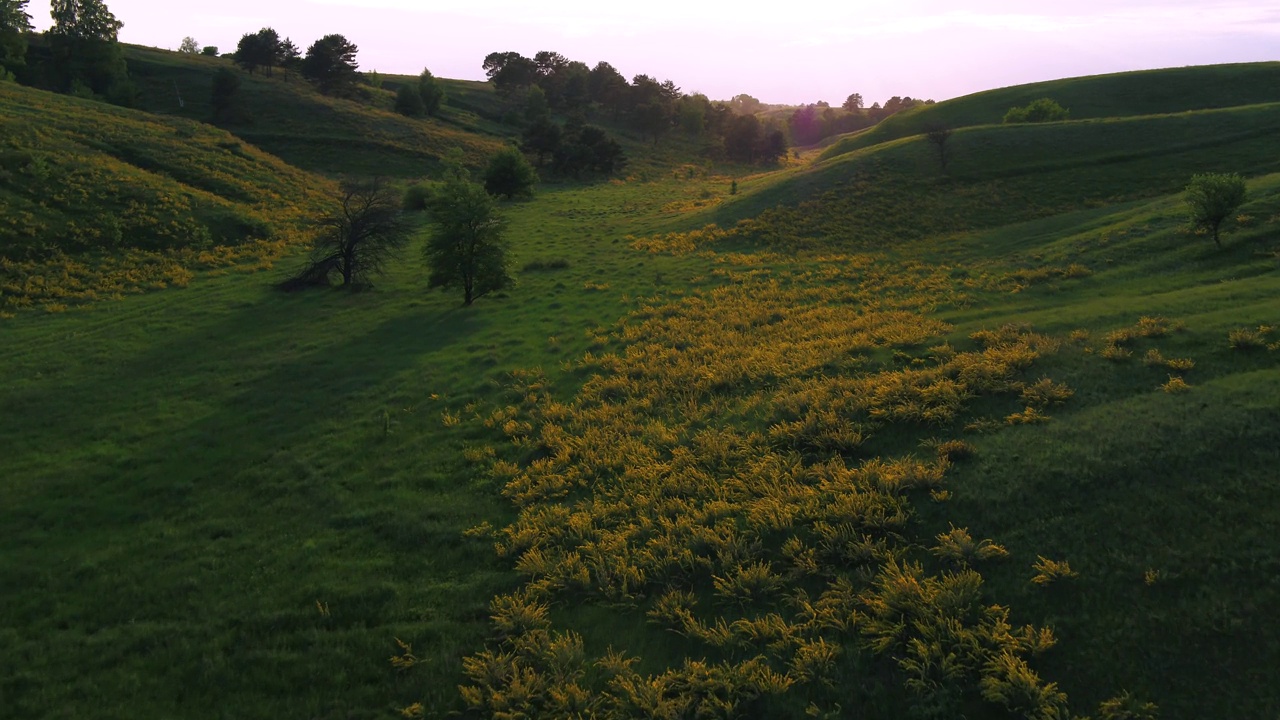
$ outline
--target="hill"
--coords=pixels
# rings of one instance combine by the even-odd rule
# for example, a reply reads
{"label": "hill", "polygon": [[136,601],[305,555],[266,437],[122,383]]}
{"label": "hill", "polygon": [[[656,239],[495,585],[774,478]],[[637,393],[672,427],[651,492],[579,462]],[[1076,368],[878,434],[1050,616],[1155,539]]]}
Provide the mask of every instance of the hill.
{"label": "hill", "polygon": [[[321,95],[309,83],[282,70],[271,75],[242,73],[238,112],[223,127],[241,138],[299,168],[318,173],[412,178],[425,177],[437,171],[445,154],[456,148],[471,167],[481,167],[489,156],[505,145],[508,131],[496,121],[501,115],[492,91],[486,84],[444,80],[449,97],[439,119],[412,119],[393,112],[394,94],[388,89],[368,88],[369,99],[360,102]],[[235,67],[230,59],[206,57],[128,45],[126,53],[131,75],[141,91],[140,107],[154,113],[170,114],[204,122],[212,120],[210,101],[213,77],[217,69]]]}
{"label": "hill", "polygon": [[[908,135],[807,165],[730,178],[698,164],[600,184],[547,183],[533,200],[504,204],[519,284],[464,309],[456,296],[428,292],[413,247],[373,292],[274,293],[271,276],[231,275],[74,314],[23,313],[9,320],[0,354],[0,432],[15,450],[0,455],[0,523],[8,532],[0,583],[0,693],[19,716],[238,717],[524,716],[1133,718],[1166,720],[1269,716],[1280,703],[1280,554],[1275,469],[1280,460],[1279,172],[1274,140],[1280,109],[1275,101],[1014,127],[984,124],[958,128],[946,173],[923,138]],[[1247,173],[1249,193],[1220,248],[1186,229],[1181,187],[1205,169]]]}
{"label": "hill", "polygon": [[330,184],[259,150],[223,130],[177,117],[167,118],[8,84],[0,84],[0,203],[7,209],[0,220],[4,310],[38,303],[55,309],[67,303],[157,286],[187,283],[195,267],[219,267],[250,259],[265,263],[282,254],[285,246],[302,240],[299,229],[330,192]]}
{"label": "hill", "polygon": [[849,136],[827,148],[821,156],[826,159],[881,143],[922,133],[931,125],[941,125],[955,129],[979,125],[1000,124],[1007,110],[1047,96],[1070,110],[1072,120],[1171,114],[1191,111],[1280,102],[1280,62],[1261,63],[1192,67],[1121,73],[1056,80],[986,91],[897,114],[873,128]]}

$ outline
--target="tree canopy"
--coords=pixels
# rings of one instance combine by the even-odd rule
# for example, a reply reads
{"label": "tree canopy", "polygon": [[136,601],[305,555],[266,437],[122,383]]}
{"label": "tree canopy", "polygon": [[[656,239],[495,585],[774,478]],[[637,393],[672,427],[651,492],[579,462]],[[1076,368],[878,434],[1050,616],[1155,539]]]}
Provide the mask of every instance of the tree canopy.
{"label": "tree canopy", "polygon": [[1233,215],[1246,200],[1247,191],[1244,179],[1239,174],[1229,174],[1207,173],[1193,176],[1186,190],[1186,200],[1192,225],[1199,230],[1210,232],[1215,243],[1221,247],[1220,230],[1224,222]]}
{"label": "tree canopy", "polygon": [[51,0],[51,15],[54,22],[49,32],[53,35],[83,40],[93,40],[115,43],[118,38],[118,31],[123,27],[123,23],[116,19],[102,0]]}
{"label": "tree canopy", "polygon": [[259,69],[264,69],[269,76],[275,67],[283,64],[285,49],[279,35],[273,28],[265,27],[257,32],[243,35],[233,56],[234,62],[252,74]]}
{"label": "tree canopy", "polygon": [[362,181],[345,181],[341,183],[339,196],[333,207],[318,219],[316,237],[310,263],[297,275],[281,284],[282,289],[293,290],[316,285],[329,286],[331,276],[337,275],[343,287],[353,288],[370,285],[372,279],[383,272],[387,263],[399,254],[411,235],[412,227],[403,214],[399,194],[379,179]]}
{"label": "tree canopy", "polygon": [[429,267],[428,287],[433,288],[461,288],[463,292],[463,306],[470,306],[475,299],[510,286],[514,282],[509,273],[506,246],[504,238],[505,223],[497,213],[493,200],[481,185],[470,181],[461,172],[450,176],[433,195],[429,202],[432,230],[424,251],[424,257]]}
{"label": "tree canopy", "polygon": [[26,34],[32,30],[31,17],[25,10],[29,0],[0,0],[0,82],[10,76],[12,71],[24,66],[27,47]]}
{"label": "tree canopy", "polygon": [[532,196],[534,186],[538,180],[537,174],[523,154],[517,148],[509,147],[500,151],[492,157],[484,175],[484,187],[489,194],[509,199],[519,196]]}
{"label": "tree canopy", "polygon": [[329,34],[318,40],[310,46],[302,63],[301,71],[303,76],[315,83],[321,91],[327,94],[343,94],[354,88],[359,78],[357,59],[358,47],[340,34]]}

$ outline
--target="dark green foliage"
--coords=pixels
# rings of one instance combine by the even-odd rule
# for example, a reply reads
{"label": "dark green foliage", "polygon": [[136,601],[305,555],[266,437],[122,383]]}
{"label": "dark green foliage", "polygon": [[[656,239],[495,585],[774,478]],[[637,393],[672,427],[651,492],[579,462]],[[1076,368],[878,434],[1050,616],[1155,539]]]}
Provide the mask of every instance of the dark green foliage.
{"label": "dark green foliage", "polygon": [[301,66],[302,75],[313,82],[323,93],[335,95],[345,95],[350,93],[359,81],[358,66],[355,59],[358,52],[358,47],[339,34],[332,34],[319,39],[309,47]]}
{"label": "dark green foliage", "polygon": [[538,176],[521,151],[513,147],[509,147],[501,151],[492,158],[484,174],[484,187],[489,194],[510,199],[517,196],[532,197],[534,187],[538,180]]}
{"label": "dark green foliage", "polygon": [[523,113],[525,121],[532,124],[550,118],[550,108],[545,91],[540,87],[536,85],[530,88],[525,100]]}
{"label": "dark green foliage", "polygon": [[1206,173],[1193,176],[1186,190],[1186,199],[1192,225],[1199,230],[1210,232],[1215,243],[1221,248],[1220,229],[1223,223],[1234,214],[1245,201],[1247,194],[1244,178],[1237,174]]}
{"label": "dark green foliage", "polygon": [[219,53],[219,48],[216,46],[204,46],[201,50],[201,55],[209,57],[217,57]]}
{"label": "dark green foliage", "polygon": [[595,172],[607,175],[620,171],[626,164],[627,160],[620,144],[599,127],[577,123],[570,123],[564,129],[561,142],[553,157],[553,167],[557,173],[577,177],[586,172]]}
{"label": "dark green foliage", "polygon": [[406,188],[402,200],[402,206],[405,211],[412,212],[419,212],[427,209],[432,195],[432,189],[430,185],[426,183],[421,182],[410,185]]}
{"label": "dark green foliage", "polygon": [[430,116],[437,116],[446,98],[446,92],[442,83],[425,67],[419,77],[417,89],[422,102],[425,113]]}
{"label": "dark green foliage", "polygon": [[787,144],[785,136],[780,130],[766,128],[755,115],[737,115],[728,120],[724,138],[724,150],[727,157],[736,162],[751,164],[766,164],[775,162],[787,153]]}
{"label": "dark green foliage", "polygon": [[89,97],[103,97],[114,103],[125,105],[131,104],[134,92],[129,82],[127,66],[116,36],[122,25],[100,0],[55,0],[50,9],[55,24],[47,33],[52,54],[52,81],[58,91]]}
{"label": "dark green foliage", "polygon": [[498,215],[493,200],[482,186],[461,176],[453,176],[446,180],[434,195],[430,203],[432,229],[424,251],[424,257],[430,269],[428,284],[430,288],[461,288],[463,292],[463,306],[470,306],[475,299],[510,286],[513,282],[508,270],[508,261],[504,237],[505,223]]}
{"label": "dark green foliage", "polygon": [[256,33],[242,35],[233,57],[234,62],[252,74],[262,68],[267,75],[271,75],[275,67],[280,66],[283,62],[284,48],[277,32],[273,29],[268,27],[260,30]]}
{"label": "dark green foliage", "polygon": [[524,151],[535,155],[539,168],[559,150],[562,140],[562,132],[560,126],[548,117],[541,117],[528,126],[523,133],[521,146]]}
{"label": "dark green foliage", "polygon": [[1067,120],[1069,116],[1069,111],[1051,98],[1039,98],[1025,106],[1012,108],[1005,114],[1003,122],[1007,124],[1018,123],[1035,123]]}
{"label": "dark green foliage", "polygon": [[945,172],[951,157],[951,150],[949,142],[952,135],[952,131],[949,127],[939,124],[930,125],[925,134],[927,139],[936,148],[940,168]]}
{"label": "dark green foliage", "polygon": [[481,66],[499,94],[509,96],[533,84],[538,73],[538,66],[534,61],[515,52],[495,52],[488,55]]}
{"label": "dark green foliage", "polygon": [[844,102],[842,106],[843,109],[851,112],[861,110],[864,106],[864,101],[862,95],[859,93],[852,93]]}
{"label": "dark green foliage", "polygon": [[336,206],[317,221],[318,230],[310,262],[299,274],[281,284],[281,289],[294,290],[316,285],[328,286],[331,276],[337,275],[343,287],[353,288],[369,286],[373,278],[385,271],[387,263],[396,257],[410,238],[412,229],[401,209],[400,202],[391,188],[379,180],[343,181]]}
{"label": "dark green foliage", "polygon": [[234,69],[224,67],[218,69],[213,78],[210,101],[214,122],[236,120],[237,110],[237,99],[241,84],[241,77]]}
{"label": "dark green foliage", "polygon": [[29,0],[0,0],[0,82],[12,76],[12,72],[25,65],[27,46],[26,34],[31,31],[30,15],[25,11]]}
{"label": "dark green foliage", "polygon": [[396,91],[395,108],[396,112],[409,117],[421,118],[426,115],[426,108],[419,90],[415,84],[404,84]]}

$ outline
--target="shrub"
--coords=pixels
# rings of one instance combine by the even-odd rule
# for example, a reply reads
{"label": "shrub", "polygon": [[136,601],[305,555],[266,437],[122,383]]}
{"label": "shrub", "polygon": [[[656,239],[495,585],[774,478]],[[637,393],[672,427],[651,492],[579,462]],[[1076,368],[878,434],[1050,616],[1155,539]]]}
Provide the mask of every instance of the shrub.
{"label": "shrub", "polygon": [[1240,175],[1209,173],[1194,175],[1186,189],[1186,201],[1192,226],[1198,231],[1211,233],[1215,243],[1220,247],[1220,230],[1223,223],[1234,214],[1245,201],[1247,193],[1244,179]]}
{"label": "shrub", "polygon": [[1007,112],[1003,119],[1004,124],[1021,123],[1035,123],[1067,120],[1069,116],[1069,110],[1063,107],[1055,101],[1049,98],[1041,98],[1021,107],[1013,107]]}
{"label": "shrub", "polygon": [[424,182],[420,182],[409,186],[405,191],[403,197],[402,206],[405,211],[417,212],[426,210],[432,196],[432,188],[430,184]]}
{"label": "shrub", "polygon": [[484,174],[484,189],[491,195],[504,197],[510,199],[518,195],[528,197],[533,196],[533,188],[538,180],[538,176],[528,161],[518,149],[509,147],[502,150],[492,158]]}

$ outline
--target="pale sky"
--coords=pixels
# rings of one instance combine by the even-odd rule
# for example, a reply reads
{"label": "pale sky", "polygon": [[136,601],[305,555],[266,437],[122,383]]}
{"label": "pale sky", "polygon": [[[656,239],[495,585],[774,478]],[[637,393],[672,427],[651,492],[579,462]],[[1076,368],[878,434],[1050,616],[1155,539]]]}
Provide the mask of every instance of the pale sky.
{"label": "pale sky", "polygon": [[[187,34],[224,52],[233,50],[241,35],[269,25],[304,50],[323,34],[341,33],[358,46],[361,70],[415,74],[425,67],[442,77],[483,80],[482,60],[491,51],[515,51],[531,57],[540,50],[552,50],[591,66],[604,59],[629,78],[641,73],[673,81],[686,92],[700,91],[717,100],[746,92],[768,103],[797,104],[825,100],[838,106],[850,92],[860,92],[869,104],[897,95],[941,100],[986,89],[1070,76],[1191,65],[1280,59],[1280,0],[1077,0],[1067,3],[1006,0],[897,0],[821,2],[659,0],[625,3],[612,0],[472,0],[461,2],[390,0],[107,0],[107,7],[125,24],[119,37],[125,42],[175,49]],[[32,0],[28,9],[38,30],[49,26],[48,0]]]}

